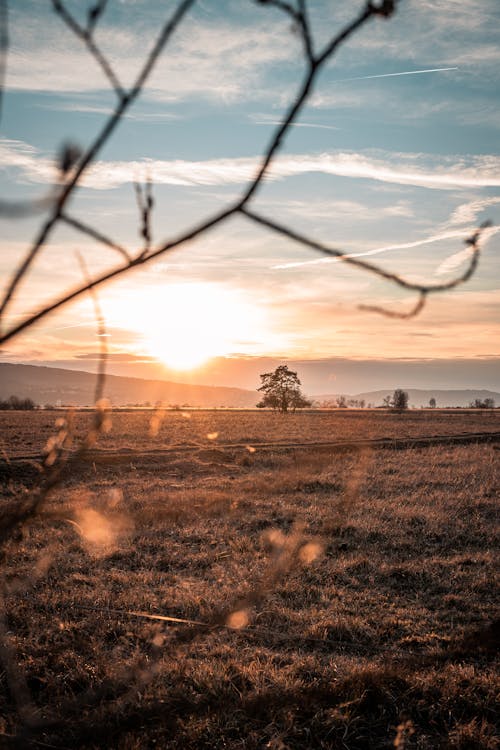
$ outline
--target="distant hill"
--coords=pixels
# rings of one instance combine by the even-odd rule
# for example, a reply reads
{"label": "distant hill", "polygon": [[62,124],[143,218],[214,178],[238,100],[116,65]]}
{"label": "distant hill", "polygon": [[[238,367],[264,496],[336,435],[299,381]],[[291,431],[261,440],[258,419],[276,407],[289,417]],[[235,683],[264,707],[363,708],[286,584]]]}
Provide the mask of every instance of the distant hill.
{"label": "distant hill", "polygon": [[[500,393],[483,389],[443,390],[437,389],[425,390],[410,388],[402,388],[409,394],[409,405],[419,407],[423,406],[428,407],[431,398],[435,398],[437,407],[466,407],[477,398],[483,401],[487,398],[493,398],[497,406],[500,406]],[[366,404],[371,404],[375,406],[382,405],[384,398],[393,394],[394,389],[386,389],[366,392],[353,395],[344,394],[347,399],[351,398],[359,400],[365,400]],[[315,396],[315,400],[319,402],[333,400],[337,397],[337,394]]]}
{"label": "distant hill", "polygon": [[[187,405],[201,407],[254,407],[258,399],[258,393],[238,388],[194,385],[158,380],[152,380],[108,375],[106,379],[105,396],[116,406],[149,402],[152,406],[158,401],[171,405]],[[0,363],[0,399],[13,395],[32,398],[37,404],[68,405],[81,406],[92,405],[96,378],[95,374],[86,372],[47,367],[5,363]]]}

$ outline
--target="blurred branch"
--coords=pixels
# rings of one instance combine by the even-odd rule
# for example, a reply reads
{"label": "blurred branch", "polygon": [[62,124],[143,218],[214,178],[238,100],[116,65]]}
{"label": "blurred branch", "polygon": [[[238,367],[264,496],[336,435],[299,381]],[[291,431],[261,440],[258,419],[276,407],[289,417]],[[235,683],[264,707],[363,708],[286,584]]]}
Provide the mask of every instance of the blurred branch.
{"label": "blurred branch", "polygon": [[61,0],[52,0],[52,7],[55,12],[77,37],[81,39],[104,73],[119,99],[125,99],[125,91],[119,81],[111,65],[107,59],[103,54],[93,39],[93,33],[97,22],[104,10],[108,0],[98,2],[89,10],[87,27],[84,28],[77,22]]}
{"label": "blurred branch", "polygon": [[272,220],[267,218],[248,208],[242,206],[240,213],[255,222],[284,236],[308,247],[328,257],[337,259],[343,262],[374,274],[391,282],[405,289],[418,292],[420,296],[416,306],[408,313],[395,313],[380,307],[360,305],[361,309],[382,313],[390,317],[412,317],[422,310],[425,304],[426,296],[430,293],[443,292],[454,288],[464,283],[473,275],[478,263],[480,251],[479,241],[484,230],[492,226],[489,221],[483,223],[465,242],[471,249],[471,256],[468,266],[464,272],[450,281],[438,284],[423,284],[412,282],[397,274],[386,270],[372,263],[358,259],[343,251],[330,248]]}
{"label": "blurred branch", "polygon": [[141,220],[140,235],[144,241],[143,248],[138,257],[140,260],[147,255],[150,249],[152,237],[151,233],[150,222],[152,210],[154,206],[154,200],[152,194],[152,183],[149,176],[144,187],[139,183],[134,183],[137,203],[139,209]]}
{"label": "blurred branch", "polygon": [[4,509],[0,517],[0,545],[9,539],[13,531],[23,525],[31,518],[38,514],[45,502],[75,464],[84,459],[87,452],[94,444],[100,434],[109,428],[109,405],[103,397],[106,378],[106,366],[108,357],[107,336],[105,322],[93,284],[89,279],[88,272],[83,256],[77,252],[77,257],[92,298],[97,326],[97,333],[99,340],[100,354],[94,396],[95,407],[92,424],[77,450],[69,453],[73,441],[72,418],[69,413],[65,419],[57,422],[58,434],[47,442],[47,454],[40,468],[41,472],[40,480],[27,496],[22,496],[13,508]]}
{"label": "blurred branch", "polygon": [[110,239],[94,228],[85,224],[82,222],[64,213],[60,217],[61,221],[83,233],[88,235],[105,245],[117,251],[130,263],[132,260],[127,250],[122,246]]}
{"label": "blurred branch", "polygon": [[[106,366],[108,357],[107,336],[105,321],[96,292],[90,280],[87,267],[84,259],[81,253],[77,252],[76,254],[84,277],[89,285],[89,289],[94,309],[95,317],[97,325],[97,335],[99,339],[99,346],[100,350],[97,376],[94,395],[94,403],[96,406],[96,413],[102,411],[101,404],[104,394],[104,390],[106,375]],[[95,426],[100,427],[101,422],[95,418]]]}

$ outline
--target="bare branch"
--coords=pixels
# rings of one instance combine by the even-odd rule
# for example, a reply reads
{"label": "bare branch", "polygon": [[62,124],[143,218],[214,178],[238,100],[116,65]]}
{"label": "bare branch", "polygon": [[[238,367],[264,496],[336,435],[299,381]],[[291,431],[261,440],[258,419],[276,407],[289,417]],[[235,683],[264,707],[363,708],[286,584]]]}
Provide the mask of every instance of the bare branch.
{"label": "bare branch", "polygon": [[125,98],[125,91],[118,79],[112,67],[107,59],[96,44],[92,36],[95,25],[99,17],[102,13],[107,2],[98,2],[89,12],[87,28],[83,28],[74,18],[61,0],[52,0],[53,9],[56,13],[78,38],[80,38],[99,65],[107,78],[119,99]]}
{"label": "bare branch", "polygon": [[379,11],[369,3],[357,17],[332,39],[325,49],[322,54],[313,59],[297,96],[280,124],[275,131],[256,175],[245,192],[239,206],[244,206],[255,194],[264,178],[273,159],[282,144],[284,137],[298,116],[306,101],[312,92],[313,86],[320,69],[335,52],[339,46]]}
{"label": "bare branch", "polygon": [[387,308],[381,306],[371,305],[366,305],[362,304],[357,306],[361,310],[377,313],[387,317],[401,319],[409,319],[417,316],[420,311],[424,308],[428,291],[421,291],[415,305],[407,312],[403,312],[393,311]]}
{"label": "bare branch", "polygon": [[310,28],[307,7],[307,0],[298,0],[299,13],[298,14],[298,20],[302,29],[302,34],[304,42],[306,55],[310,62],[313,62],[314,58],[314,50],[313,41]]}
{"label": "bare branch", "polygon": [[104,12],[108,2],[108,0],[97,0],[93,6],[89,8],[87,16],[87,26],[86,31],[89,36],[91,36],[99,19]]}
{"label": "bare branch", "polygon": [[85,280],[89,287],[89,291],[92,299],[97,325],[97,334],[99,338],[99,344],[100,350],[98,370],[94,395],[94,403],[96,407],[94,422],[96,428],[101,426],[99,412],[102,412],[102,402],[106,377],[106,366],[108,357],[107,336],[107,332],[104,318],[95,289],[91,282],[85,261],[81,253],[76,253]]}
{"label": "bare branch", "polygon": [[[57,436],[47,443],[48,451],[42,464],[40,480],[27,496],[23,497],[14,509],[9,509],[2,514],[0,528],[0,545],[9,539],[13,531],[38,514],[53,491],[60,483],[69,470],[79,461],[85,458],[87,452],[94,444],[101,433],[106,430],[109,422],[107,402],[103,398],[106,379],[106,368],[108,356],[107,337],[105,322],[94,287],[89,278],[88,271],[83,256],[77,252],[77,256],[87,286],[92,298],[96,318],[100,349],[99,362],[94,395],[95,409],[93,415],[93,423],[77,450],[70,452],[73,437],[72,432],[72,423],[70,414],[59,426]],[[1,609],[0,611],[0,632],[1,630]]]}
{"label": "bare branch", "polygon": [[[421,296],[417,304],[410,314],[386,313],[391,317],[411,317],[419,313],[425,303],[426,295],[430,293],[442,292],[452,289],[465,282],[471,277],[477,266],[480,253],[480,238],[485,229],[491,226],[491,222],[484,222],[470,237],[465,240],[465,244],[469,245],[472,251],[469,263],[465,271],[457,277],[447,282],[436,284],[425,285],[409,281],[396,273],[390,272],[372,263],[358,259],[343,251],[328,247],[271,220],[246,207],[240,207],[239,212],[257,223],[329,257],[338,259],[346,263],[367,271],[394,283],[403,288],[418,292]],[[364,309],[381,312],[383,308],[368,306],[360,306]]]}
{"label": "bare branch", "polygon": [[67,304],[88,291],[92,286],[97,287],[121,275],[133,267],[139,266],[149,262],[156,258],[169,252],[195,238],[221,223],[234,214],[238,210],[234,206],[221,212],[205,222],[195,227],[179,237],[164,244],[147,256],[133,259],[129,265],[115,268],[94,279],[91,283],[82,285],[62,297],[55,300],[35,313],[29,315],[25,320],[11,328],[8,332],[0,336],[0,345],[5,343],[42,318]]}
{"label": "bare branch", "polygon": [[289,3],[282,0],[254,0],[259,4],[275,7],[284,12],[291,18],[293,23],[300,32],[304,46],[304,51],[307,58],[311,64],[314,62],[313,47],[307,16],[305,4],[305,0],[299,0],[299,8],[298,10]]}
{"label": "bare branch", "polygon": [[134,183],[137,203],[139,210],[141,219],[140,236],[144,240],[143,249],[137,258],[141,259],[147,255],[150,249],[152,238],[150,223],[151,215],[154,205],[154,201],[152,193],[152,183],[149,175],[144,187],[138,183]]}
{"label": "bare branch", "polygon": [[60,215],[60,220],[65,223],[81,232],[90,236],[96,240],[120,253],[129,263],[132,261],[131,257],[126,249],[97,230],[75,218],[64,213]]}

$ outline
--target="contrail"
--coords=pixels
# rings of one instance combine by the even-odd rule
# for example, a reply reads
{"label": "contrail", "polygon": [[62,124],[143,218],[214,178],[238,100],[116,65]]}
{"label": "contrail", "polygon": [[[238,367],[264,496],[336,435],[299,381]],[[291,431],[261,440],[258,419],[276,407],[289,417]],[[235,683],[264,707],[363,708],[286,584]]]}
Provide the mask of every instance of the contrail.
{"label": "contrail", "polygon": [[408,71],[364,76],[355,77],[351,78],[339,79],[333,82],[339,82],[371,79],[391,77],[412,75],[419,74],[457,70],[460,69],[457,67],[443,67],[445,68],[425,69]]}

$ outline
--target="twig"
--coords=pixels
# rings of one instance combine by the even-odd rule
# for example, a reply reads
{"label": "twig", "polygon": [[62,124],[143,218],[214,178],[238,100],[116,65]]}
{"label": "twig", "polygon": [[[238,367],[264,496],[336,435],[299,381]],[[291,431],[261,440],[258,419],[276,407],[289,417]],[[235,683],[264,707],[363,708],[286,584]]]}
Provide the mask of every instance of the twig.
{"label": "twig", "polygon": [[[94,423],[96,430],[102,426],[101,417],[97,418],[97,414],[102,411],[102,400],[104,395],[104,391],[106,376],[106,366],[108,357],[107,336],[105,321],[96,292],[92,284],[89,289],[93,304],[97,326],[97,334],[99,338],[99,344],[100,350],[97,376],[94,394],[94,402],[96,409]],[[87,283],[91,283],[85,261],[81,253],[77,252],[77,257],[79,261],[82,273],[87,280]]]}
{"label": "twig", "polygon": [[334,258],[383,278],[403,288],[419,293],[419,299],[413,309],[408,313],[402,313],[392,312],[376,306],[360,305],[360,309],[368,310],[384,314],[390,317],[413,317],[423,309],[428,294],[447,291],[464,283],[473,275],[478,263],[480,252],[480,239],[485,229],[491,227],[491,222],[485,222],[464,242],[471,247],[471,256],[468,266],[462,274],[447,282],[427,285],[409,281],[396,273],[388,271],[372,263],[358,259],[343,251],[328,247],[297,232],[246,207],[242,207],[239,212],[249,219],[278,233],[310,248],[328,257]]}
{"label": "twig", "polygon": [[87,29],[83,28],[74,18],[61,0],[52,0],[52,5],[55,12],[71,30],[75,35],[83,41],[90,53],[98,63],[104,73],[119,99],[125,98],[125,92],[108,60],[102,53],[93,38],[93,34],[94,28],[100,16],[104,10],[107,0],[99,2],[89,10]]}
{"label": "twig", "polygon": [[152,237],[150,224],[151,214],[154,205],[154,201],[152,193],[152,183],[149,175],[146,184],[142,187],[140,183],[134,183],[137,203],[139,209],[141,220],[140,235],[144,241],[143,248],[137,259],[141,259],[146,256],[150,249]]}
{"label": "twig", "polygon": [[71,226],[81,232],[88,235],[107,246],[117,251],[130,263],[132,259],[127,250],[122,246],[107,237],[99,231],[75,218],[63,213],[60,217],[61,221]]}

